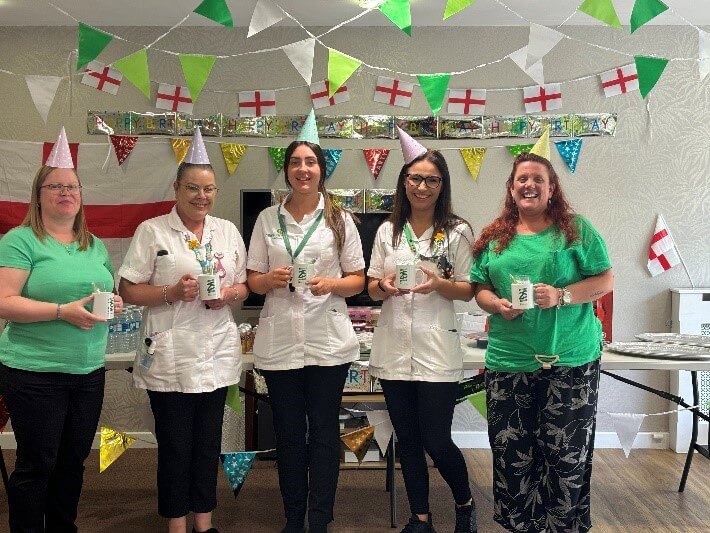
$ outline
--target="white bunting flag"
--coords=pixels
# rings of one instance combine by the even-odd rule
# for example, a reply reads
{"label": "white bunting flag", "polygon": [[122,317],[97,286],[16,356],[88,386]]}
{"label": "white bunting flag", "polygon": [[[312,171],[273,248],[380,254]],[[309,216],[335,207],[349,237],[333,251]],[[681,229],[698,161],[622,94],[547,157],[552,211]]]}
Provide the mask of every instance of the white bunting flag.
{"label": "white bunting flag", "polygon": [[642,422],[647,415],[643,414],[621,413],[609,413],[620,442],[626,457],[628,458],[634,442],[640,428]]}
{"label": "white bunting flag", "polygon": [[25,78],[27,86],[37,110],[46,125],[49,110],[53,102],[59,84],[62,79],[62,77],[33,75],[27,75]]}
{"label": "white bunting flag", "polygon": [[253,12],[249,27],[247,38],[248,38],[273,25],[282,20],[284,15],[280,8],[271,0],[258,0]]}
{"label": "white bunting flag", "polygon": [[386,455],[388,446],[394,430],[387,410],[374,410],[367,412],[368,423],[375,428],[374,437],[383,456]]}
{"label": "white bunting flag", "polygon": [[529,38],[525,68],[528,69],[538,62],[558,44],[565,35],[555,30],[538,24],[532,23],[530,26]]}
{"label": "white bunting flag", "polygon": [[284,46],[282,49],[286,54],[293,65],[293,66],[310,86],[312,75],[315,41],[313,37]]}

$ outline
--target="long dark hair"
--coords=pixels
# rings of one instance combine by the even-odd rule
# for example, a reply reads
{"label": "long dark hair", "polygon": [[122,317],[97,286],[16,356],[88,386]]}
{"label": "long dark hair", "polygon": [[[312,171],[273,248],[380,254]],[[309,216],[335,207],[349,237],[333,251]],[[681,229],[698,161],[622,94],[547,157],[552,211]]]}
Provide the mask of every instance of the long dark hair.
{"label": "long dark hair", "polygon": [[517,226],[519,219],[518,209],[510,192],[517,168],[522,162],[534,162],[542,164],[547,170],[552,191],[549,201],[546,215],[564,235],[568,243],[572,243],[578,239],[578,232],[574,222],[575,213],[569,204],[561,187],[559,178],[551,164],[548,160],[535,154],[523,152],[515,159],[511,173],[505,184],[506,191],[503,210],[500,216],[482,230],[481,235],[472,248],[473,257],[478,257],[488,246],[492,240],[496,240],[495,253],[499,254],[508,246],[517,233]]}
{"label": "long dark hair", "polygon": [[324,153],[319,145],[305,141],[293,141],[286,149],[283,167],[285,181],[287,188],[291,189],[291,185],[288,178],[288,170],[290,158],[298,147],[304,145],[311,149],[315,155],[320,171],[320,178],[318,186],[318,191],[322,194],[324,202],[324,218],[326,226],[330,228],[334,234],[337,246],[338,252],[341,252],[345,239],[345,226],[343,214],[344,210],[338,206],[334,205],[325,187],[325,180],[327,167]]}
{"label": "long dark hair", "polygon": [[434,230],[431,237],[430,246],[434,246],[435,235],[440,231],[447,232],[462,223],[468,224],[466,221],[453,213],[451,197],[451,181],[448,166],[442,154],[436,150],[429,150],[409,163],[404,165],[400,171],[397,183],[393,210],[389,218],[393,226],[392,246],[396,248],[401,238],[404,226],[411,214],[411,205],[406,195],[405,182],[409,170],[416,162],[427,161],[435,165],[441,176],[442,180],[439,186],[441,190],[435,206],[433,218],[433,226]]}

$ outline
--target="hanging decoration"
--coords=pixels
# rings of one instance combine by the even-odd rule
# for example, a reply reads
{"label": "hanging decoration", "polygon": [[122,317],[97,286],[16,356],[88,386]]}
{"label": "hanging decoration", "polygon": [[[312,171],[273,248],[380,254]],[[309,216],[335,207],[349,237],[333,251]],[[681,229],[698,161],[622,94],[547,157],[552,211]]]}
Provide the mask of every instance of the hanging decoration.
{"label": "hanging decoration", "polygon": [[469,88],[467,89],[450,89],[448,98],[447,113],[454,115],[482,115],[485,113],[486,95],[486,90]]}
{"label": "hanging decoration", "polygon": [[329,82],[329,95],[332,96],[350,77],[360,66],[362,62],[352,57],[333,49],[329,48],[328,63],[328,74],[327,78]]}
{"label": "hanging decoration", "polygon": [[526,113],[544,112],[562,108],[562,97],[560,84],[554,83],[540,86],[523,87],[523,99],[525,106]]}
{"label": "hanging decoration", "polygon": [[177,164],[180,165],[185,158],[191,143],[191,139],[177,138],[171,138],[170,140]]}
{"label": "hanging decoration", "polygon": [[394,199],[396,191],[393,189],[366,189],[365,194],[365,212],[370,213],[391,213],[394,205]]}
{"label": "hanging decoration", "polygon": [[450,74],[438,74],[434,75],[418,75],[417,77],[421,88],[432,112],[435,116],[439,114],[448,86],[450,79]]}
{"label": "hanging decoration", "polygon": [[400,107],[410,108],[414,85],[411,83],[405,82],[391,78],[379,76],[375,88],[374,101]]}
{"label": "hanging decoration", "polygon": [[227,390],[227,394],[225,402],[225,405],[232,409],[236,414],[241,415],[243,414],[243,409],[238,384],[228,386]]}
{"label": "hanging decoration", "polygon": [[527,64],[527,56],[528,58],[527,45],[506,56],[509,58],[526,74],[531,78],[539,85],[544,85],[544,70],[542,61],[539,61],[528,67]]}
{"label": "hanging decoration", "polygon": [[361,463],[367,452],[374,437],[375,427],[370,425],[349,433],[341,435],[340,439],[345,445],[356,457],[359,463]]}
{"label": "hanging decoration", "polygon": [[374,433],[374,438],[383,456],[386,455],[389,443],[394,431],[392,423],[389,414],[388,410],[374,410],[366,412],[368,423],[375,428]]}
{"label": "hanging decoration", "polygon": [[586,0],[578,7],[578,11],[582,12],[610,26],[620,29],[623,27],[622,26],[612,2],[612,0]]}
{"label": "hanging decoration", "polygon": [[468,401],[485,420],[488,420],[486,397],[486,391],[484,390],[473,394],[468,397]]}
{"label": "hanging decoration", "polygon": [[470,174],[474,181],[477,179],[482,163],[486,153],[487,149],[483,147],[475,147],[471,148],[466,148],[459,150]]}
{"label": "hanging decoration", "polygon": [[600,76],[601,82],[605,97],[615,96],[620,94],[624,94],[628,92],[637,91],[639,88],[638,75],[635,62],[601,73]]}
{"label": "hanging decoration", "polygon": [[655,229],[650,242],[647,266],[652,278],[668,270],[681,263],[681,258],[669,228],[663,216],[658,214]]}
{"label": "hanging decoration", "polygon": [[635,63],[638,75],[638,79],[639,89],[643,98],[647,96],[660,78],[668,62],[667,59],[653,57],[635,56]]}
{"label": "hanging decoration", "polygon": [[639,28],[647,23],[654,18],[669,9],[668,6],[659,0],[636,0],[633,7],[630,21],[631,33],[633,33]]}
{"label": "hanging decoration", "polygon": [[271,90],[257,90],[253,91],[239,91],[239,117],[260,117],[264,115],[273,115],[275,112],[276,100],[275,91]]}
{"label": "hanging decoration", "polygon": [[171,111],[176,111],[191,114],[193,110],[193,102],[190,91],[184,86],[178,86],[162,83],[160,83],[156,95],[155,107],[159,109],[165,109]]}
{"label": "hanging decoration", "polygon": [[383,166],[386,161],[390,151],[390,149],[377,148],[373,149],[363,149],[363,153],[369,169],[374,178],[377,179]]}
{"label": "hanging decoration", "polygon": [[254,459],[257,452],[251,451],[241,451],[222,454],[220,456],[223,465],[223,469],[233,491],[235,499],[237,497],[242,487],[253,464]]}
{"label": "hanging decoration", "polygon": [[392,23],[409,36],[411,36],[411,11],[410,0],[387,0],[378,6],[378,8]]}
{"label": "hanging decoration", "polygon": [[608,413],[612,420],[615,430],[617,434],[625,455],[628,458],[641,424],[647,415],[643,414],[621,413]]}
{"label": "hanging decoration", "polygon": [[56,94],[57,89],[62,78],[54,76],[44,76],[28,75],[24,77],[34,104],[44,123],[46,126],[48,114]]}
{"label": "hanging decoration", "polygon": [[138,137],[134,136],[110,135],[110,139],[113,146],[119,167],[126,160],[136,145]]}
{"label": "hanging decoration", "polygon": [[114,68],[121,72],[126,79],[139,89],[147,98],[150,98],[150,81],[146,49],[144,48],[113,63]]}
{"label": "hanging decoration", "polygon": [[315,40],[313,37],[284,46],[282,49],[296,69],[309,86],[312,78],[313,60],[314,56]]}
{"label": "hanging decoration", "polygon": [[527,51],[526,68],[530,68],[534,64],[542,60],[565,36],[564,34],[548,27],[533,23],[530,25],[529,34],[529,41],[527,47]]}
{"label": "hanging decoration", "polygon": [[85,69],[85,74],[82,76],[81,83],[110,94],[116,95],[120,86],[123,76],[119,71],[109,65],[105,65],[95,60],[90,62]]}
{"label": "hanging decoration", "polygon": [[253,12],[248,31],[247,38],[248,38],[277,23],[283,19],[283,13],[279,7],[271,0],[258,0]]}
{"label": "hanging decoration", "polygon": [[533,148],[534,144],[521,144],[517,145],[511,145],[507,146],[508,151],[515,157],[519,155],[524,152],[529,152]]}
{"label": "hanging decoration", "polygon": [[185,81],[193,102],[196,102],[209,76],[217,57],[209,55],[179,54],[179,57]]}
{"label": "hanging decoration", "polygon": [[447,0],[447,2],[444,13],[443,20],[445,20],[474,3],[477,0]]}
{"label": "hanging decoration", "polygon": [[247,145],[243,144],[225,143],[220,143],[221,150],[229,175],[232,175],[236,170],[241,160],[247,149]]}
{"label": "hanging decoration", "polygon": [[81,70],[85,66],[97,57],[113,39],[113,36],[100,30],[79,22],[78,27],[78,40],[77,71]]}
{"label": "hanging decoration", "polygon": [[225,0],[203,0],[198,7],[193,10],[193,12],[199,14],[224,26],[234,28],[231,13],[227,5]]}
{"label": "hanging decoration", "polygon": [[566,164],[572,174],[575,172],[582,146],[583,139],[578,138],[562,141],[555,141],[555,145],[561,157]]}
{"label": "hanging decoration", "polygon": [[100,433],[100,474],[104,471],[131,446],[134,444],[136,439],[124,433],[119,432],[106,426],[101,426]]}
{"label": "hanging decoration", "polygon": [[269,147],[268,151],[277,172],[283,170],[285,159],[286,147]]}
{"label": "hanging decoration", "polygon": [[343,149],[323,149],[325,157],[326,163],[326,171],[325,180],[329,179],[332,174],[337,166],[340,160],[342,153]]}
{"label": "hanging decoration", "polygon": [[329,85],[331,85],[327,79],[310,85],[310,93],[312,102],[315,109],[332,106],[339,103],[343,103],[349,101],[350,97],[347,86],[343,85],[330,97]]}

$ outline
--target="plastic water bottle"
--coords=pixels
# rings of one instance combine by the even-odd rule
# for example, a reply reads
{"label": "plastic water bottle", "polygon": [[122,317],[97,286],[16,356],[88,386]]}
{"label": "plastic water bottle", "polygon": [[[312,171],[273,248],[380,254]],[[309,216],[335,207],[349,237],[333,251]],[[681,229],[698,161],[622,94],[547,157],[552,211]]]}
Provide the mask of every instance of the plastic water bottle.
{"label": "plastic water bottle", "polygon": [[126,353],[131,351],[130,342],[130,325],[129,308],[124,308],[123,313],[118,318],[116,344],[116,351],[120,353]]}
{"label": "plastic water bottle", "polygon": [[116,352],[116,332],[117,318],[116,317],[107,320],[108,328],[108,333],[106,349],[106,354],[111,354]]}

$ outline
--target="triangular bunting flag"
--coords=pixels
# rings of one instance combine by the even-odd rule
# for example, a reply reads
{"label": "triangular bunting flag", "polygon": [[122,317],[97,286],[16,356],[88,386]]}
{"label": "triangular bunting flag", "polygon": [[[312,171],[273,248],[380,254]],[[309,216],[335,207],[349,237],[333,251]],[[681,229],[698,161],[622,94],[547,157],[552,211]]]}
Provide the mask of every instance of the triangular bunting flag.
{"label": "triangular bunting flag", "polygon": [[240,415],[243,414],[243,410],[241,400],[238,383],[228,387],[226,396],[225,405],[231,408],[235,413]]}
{"label": "triangular bunting flag", "polygon": [[170,140],[171,144],[177,164],[179,165],[182,163],[186,156],[191,143],[191,139],[177,138],[171,138]]}
{"label": "triangular bunting flag", "polygon": [[327,179],[331,176],[338,164],[342,154],[343,149],[323,149],[324,154],[326,162],[326,174],[325,179]]}
{"label": "triangular bunting flag", "polygon": [[112,35],[106,33],[79,22],[78,29],[78,45],[77,70],[81,70],[85,66],[91,61],[95,59],[113,39]]}
{"label": "triangular bunting flag", "polygon": [[534,144],[521,144],[517,145],[511,145],[507,146],[508,151],[515,157],[519,155],[524,152],[529,152],[533,148]]}
{"label": "triangular bunting flag", "polygon": [[[74,169],[78,168],[78,155],[79,143],[68,143],[70,153]],[[42,166],[46,164],[55,144],[51,142],[44,142],[43,145]],[[49,166],[55,166],[54,164]],[[67,168],[62,166],[61,168]]]}
{"label": "triangular bunting flag", "polygon": [[388,156],[390,149],[383,149],[363,149],[363,153],[365,157],[369,169],[375,179],[379,177],[380,172]]}
{"label": "triangular bunting flag", "polygon": [[356,457],[359,463],[361,463],[367,452],[373,439],[375,431],[375,426],[366,426],[350,433],[341,436],[340,439],[346,446]]}
{"label": "triangular bunting flag", "polygon": [[643,98],[647,96],[659,80],[668,62],[667,59],[642,56],[635,56],[634,58],[638,75],[639,89]]}
{"label": "triangular bunting flag", "polygon": [[89,62],[85,69],[85,74],[82,76],[81,83],[97,89],[101,91],[116,95],[120,86],[123,77],[121,73],[109,65],[105,65],[97,60]]}
{"label": "triangular bunting flag", "polygon": [[447,0],[445,11],[443,17],[443,21],[474,3],[477,0]]}
{"label": "triangular bunting flag", "polygon": [[132,136],[110,135],[111,142],[114,148],[114,149],[119,166],[123,163],[133,150],[137,142],[138,136]]}
{"label": "triangular bunting flag", "polygon": [[366,412],[366,413],[369,424],[375,428],[374,434],[374,438],[383,456],[386,455],[388,446],[394,430],[389,414],[387,410],[374,410]]}
{"label": "triangular bunting flag", "polygon": [[285,157],[286,147],[269,147],[268,150],[271,158],[277,171],[278,172],[282,170],[284,165]]}
{"label": "triangular bunting flag", "polygon": [[100,435],[100,473],[105,470],[132,445],[135,443],[135,439],[125,434],[105,426],[101,426]]}
{"label": "triangular bunting flag", "polygon": [[527,46],[525,46],[512,53],[507,56],[507,57],[514,61],[518,67],[540,85],[544,85],[544,70],[542,61],[538,61],[528,68],[526,65],[527,59]]}
{"label": "triangular bunting flag", "polygon": [[658,215],[656,226],[650,242],[647,267],[651,275],[654,277],[674,267],[682,262],[679,252],[670,232],[668,225],[662,215]]}
{"label": "triangular bunting flag", "polygon": [[27,75],[25,79],[27,85],[33,101],[43,121],[46,125],[49,110],[53,102],[59,84],[62,78],[53,76]]}
{"label": "triangular bunting flag", "polygon": [[441,109],[442,104],[447,91],[450,78],[450,74],[438,74],[434,75],[417,75],[420,86],[434,115],[438,115]]}
{"label": "triangular bunting flag", "polygon": [[148,98],[150,98],[150,81],[146,49],[142,49],[113,63],[113,67],[119,71]]}
{"label": "triangular bunting flag", "polygon": [[282,49],[298,72],[303,77],[307,84],[311,84],[313,64],[315,40],[314,38],[310,38],[284,46]]}
{"label": "triangular bunting flag", "polygon": [[271,0],[258,0],[253,12],[249,27],[247,38],[248,38],[277,23],[283,19],[283,13],[279,7]]}
{"label": "triangular bunting flag", "polygon": [[630,21],[631,33],[633,33],[639,28],[668,9],[668,6],[659,0],[636,0],[633,7]]}
{"label": "triangular bunting flag", "polygon": [[341,53],[336,50],[329,48],[328,65],[329,97],[333,95],[361,65],[361,61],[347,55]]}
{"label": "triangular bunting flag", "polygon": [[460,150],[462,157],[471,176],[475,180],[477,179],[482,163],[486,153],[487,149],[482,147],[475,147],[473,148],[466,148]]}
{"label": "triangular bunting flag", "polygon": [[197,7],[192,11],[227,27],[234,27],[231,14],[225,0],[205,0]]}
{"label": "triangular bunting flag", "polygon": [[710,33],[704,31],[699,29],[698,41],[699,72],[700,78],[702,82],[710,72]]}
{"label": "triangular bunting flag", "polygon": [[484,390],[473,394],[468,397],[468,400],[470,403],[483,418],[487,420],[488,418],[487,414],[486,391]]}
{"label": "triangular bunting flag", "polygon": [[223,454],[220,457],[223,464],[223,468],[226,476],[234,493],[234,497],[237,497],[241,489],[252,466],[256,453],[253,451],[244,451],[240,452],[234,452]]}
{"label": "triangular bunting flag", "polygon": [[217,57],[208,55],[202,55],[180,54],[179,58],[182,68],[184,77],[186,81],[193,104],[196,102],[209,76],[215,61]]}
{"label": "triangular bunting flag", "polygon": [[577,138],[573,139],[560,141],[555,141],[555,145],[561,157],[568,167],[570,172],[574,174],[582,146],[583,138]]}
{"label": "triangular bunting flag", "polygon": [[628,458],[634,442],[643,421],[646,416],[645,414],[619,413],[609,413],[626,457]]}
{"label": "triangular bunting flag", "polygon": [[223,156],[229,175],[232,175],[236,170],[241,160],[247,149],[247,145],[243,144],[225,143],[221,143],[220,145]]}
{"label": "triangular bunting flag", "polygon": [[530,25],[529,36],[529,41],[527,47],[527,53],[526,68],[530,68],[534,64],[543,59],[565,36],[564,34],[553,29],[534,23]]}
{"label": "triangular bunting flag", "polygon": [[394,24],[405,33],[411,37],[411,13],[410,0],[387,0],[377,8]]}
{"label": "triangular bunting flag", "polygon": [[611,0],[585,0],[578,8],[578,10],[595,18],[608,25],[621,29],[622,27],[615,9]]}

